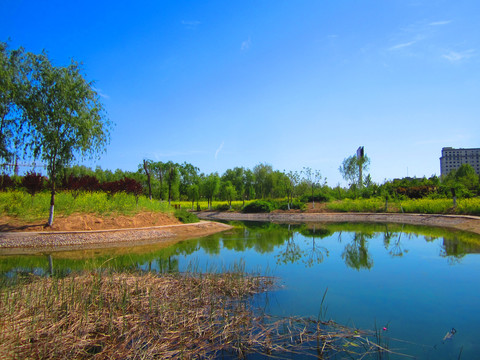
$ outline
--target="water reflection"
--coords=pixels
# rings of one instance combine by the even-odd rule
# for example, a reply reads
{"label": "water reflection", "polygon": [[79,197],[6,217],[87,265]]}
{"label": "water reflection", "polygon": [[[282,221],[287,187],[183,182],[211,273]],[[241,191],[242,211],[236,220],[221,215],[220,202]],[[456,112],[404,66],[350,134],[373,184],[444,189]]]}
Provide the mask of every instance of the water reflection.
{"label": "water reflection", "polygon": [[480,253],[480,236],[463,232],[449,232],[443,229],[393,224],[371,224],[353,223],[331,224],[283,224],[252,222],[233,222],[235,228],[231,231],[203,238],[184,241],[168,246],[151,246],[143,248],[99,250],[57,253],[34,256],[0,256],[0,274],[7,274],[13,272],[28,272],[41,275],[66,274],[72,271],[106,268],[118,271],[141,269],[145,271],[172,272],[180,270],[179,257],[185,257],[200,251],[212,256],[219,256],[224,249],[240,253],[251,251],[258,254],[273,254],[277,265],[302,264],[306,267],[320,266],[332,254],[326,244],[332,238],[344,247],[340,256],[347,267],[357,270],[371,270],[374,266],[374,258],[369,245],[378,238],[383,239],[383,247],[390,257],[399,259],[410,252],[405,242],[420,233],[427,243],[442,239],[439,255],[453,265],[460,263],[467,253]]}
{"label": "water reflection", "polygon": [[364,269],[371,269],[373,266],[373,260],[371,256],[368,251],[368,239],[372,239],[374,235],[360,232],[355,232],[354,235],[353,240],[345,246],[345,248],[342,254],[342,258],[345,262],[348,267],[353,268],[357,270]]}

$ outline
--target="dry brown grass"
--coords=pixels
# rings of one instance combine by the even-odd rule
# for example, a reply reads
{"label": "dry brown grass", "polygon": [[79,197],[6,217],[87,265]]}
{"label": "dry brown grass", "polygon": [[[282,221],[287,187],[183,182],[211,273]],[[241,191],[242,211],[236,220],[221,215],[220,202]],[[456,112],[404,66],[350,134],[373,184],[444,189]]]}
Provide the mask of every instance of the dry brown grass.
{"label": "dry brown grass", "polygon": [[381,352],[386,350],[366,338],[371,334],[325,322],[300,319],[282,319],[274,321],[252,308],[249,297],[272,286],[272,278],[247,276],[235,273],[200,275],[107,274],[89,273],[63,278],[37,278],[25,284],[3,287],[0,293],[0,357],[20,359],[126,359],[213,358],[221,354],[241,357],[252,352],[276,355],[280,357],[295,353],[323,354],[324,358],[339,352],[364,355]]}

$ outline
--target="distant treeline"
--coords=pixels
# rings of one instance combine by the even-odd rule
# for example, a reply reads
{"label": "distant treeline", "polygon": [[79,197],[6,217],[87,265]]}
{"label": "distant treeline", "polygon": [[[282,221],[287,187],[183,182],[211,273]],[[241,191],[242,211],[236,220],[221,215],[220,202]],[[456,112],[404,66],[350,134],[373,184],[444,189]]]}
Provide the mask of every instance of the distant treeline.
{"label": "distant treeline", "polygon": [[[189,201],[193,202],[201,200],[239,201],[259,199],[274,199],[285,198],[291,201],[295,199],[305,202],[324,202],[349,198],[369,198],[378,197],[395,199],[446,198],[467,198],[480,196],[480,180],[471,166],[466,164],[444,177],[405,178],[386,181],[382,184],[373,183],[368,175],[362,185],[353,184],[348,187],[330,187],[320,173],[309,168],[305,168],[300,172],[290,172],[274,170],[271,165],[260,163],[252,169],[241,167],[226,170],[222,175],[215,173],[207,174],[201,173],[200,169],[189,163],[157,162],[145,160],[138,168],[137,172],[103,170],[99,167],[93,170],[84,166],[74,166],[63,169],[57,180],[57,186],[62,190],[75,192],[90,191],[101,191],[111,194],[122,192],[148,196],[153,199],[175,201]],[[48,188],[48,179],[33,171],[21,177],[5,175],[0,175],[0,191],[12,189],[24,189],[33,195]]]}

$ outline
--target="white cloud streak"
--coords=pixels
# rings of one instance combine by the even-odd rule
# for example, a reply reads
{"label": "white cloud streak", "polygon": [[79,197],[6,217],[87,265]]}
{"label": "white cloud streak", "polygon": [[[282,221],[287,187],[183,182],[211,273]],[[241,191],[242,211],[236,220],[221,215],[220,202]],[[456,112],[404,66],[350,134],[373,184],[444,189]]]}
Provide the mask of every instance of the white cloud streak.
{"label": "white cloud streak", "polygon": [[451,62],[458,62],[471,57],[474,56],[475,51],[472,49],[461,52],[451,51],[448,53],[441,56]]}
{"label": "white cloud streak", "polygon": [[393,46],[388,49],[392,51],[408,47],[416,43],[418,41],[410,41],[410,42],[398,44]]}
{"label": "white cloud streak", "polygon": [[449,20],[445,20],[447,21],[438,21],[429,23],[428,25],[433,26],[441,26],[449,24],[453,21]]}
{"label": "white cloud streak", "polygon": [[222,149],[224,145],[224,141],[222,141],[222,142],[218,148],[215,153],[215,159],[217,159],[218,155]]}

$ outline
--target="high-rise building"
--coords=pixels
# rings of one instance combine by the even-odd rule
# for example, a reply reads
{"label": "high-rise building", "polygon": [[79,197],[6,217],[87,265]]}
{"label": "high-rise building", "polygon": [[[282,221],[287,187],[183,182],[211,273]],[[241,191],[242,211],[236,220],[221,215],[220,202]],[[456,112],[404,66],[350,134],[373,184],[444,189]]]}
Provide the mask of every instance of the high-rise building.
{"label": "high-rise building", "polygon": [[442,156],[440,159],[440,164],[441,176],[446,175],[452,171],[457,169],[463,164],[468,164],[472,166],[475,171],[477,175],[480,175],[480,148],[473,148],[467,149],[461,148],[444,147],[442,150]]}

